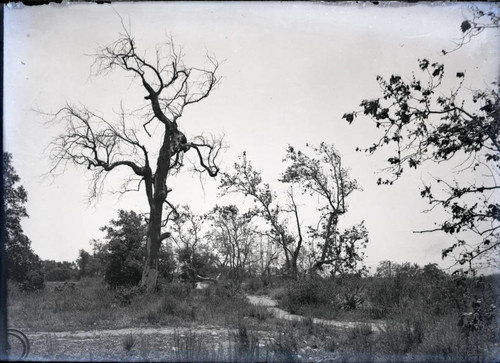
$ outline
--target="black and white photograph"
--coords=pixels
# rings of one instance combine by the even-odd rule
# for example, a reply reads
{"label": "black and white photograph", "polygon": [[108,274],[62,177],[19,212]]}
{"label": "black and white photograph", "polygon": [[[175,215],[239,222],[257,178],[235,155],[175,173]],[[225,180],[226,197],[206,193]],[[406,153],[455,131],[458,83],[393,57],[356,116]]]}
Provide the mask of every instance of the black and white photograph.
{"label": "black and white photograph", "polygon": [[64,2],[35,5],[13,2],[3,4],[3,214],[1,253],[0,359],[17,361],[220,362],[498,362],[500,355],[500,4],[495,2],[394,2],[390,1],[302,2]]}

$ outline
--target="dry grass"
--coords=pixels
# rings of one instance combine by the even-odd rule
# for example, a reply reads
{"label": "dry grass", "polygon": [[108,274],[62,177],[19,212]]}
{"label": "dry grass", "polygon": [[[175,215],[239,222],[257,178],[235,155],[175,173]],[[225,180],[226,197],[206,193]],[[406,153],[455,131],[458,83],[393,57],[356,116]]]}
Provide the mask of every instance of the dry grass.
{"label": "dry grass", "polygon": [[[352,328],[336,328],[314,323],[313,317],[329,315],[361,321],[371,321],[371,305],[352,310],[337,309],[333,312],[327,310],[338,305],[327,302],[330,296],[323,285],[315,286],[324,290],[301,311],[307,313],[305,320],[292,322],[275,319],[266,308],[250,305],[242,295],[221,284],[201,291],[191,289],[188,285],[177,283],[165,285],[158,293],[146,294],[137,289],[110,290],[96,279],[80,280],[74,288],[59,291],[49,285],[44,291],[24,293],[11,286],[9,292],[9,325],[30,332],[36,331],[53,332],[73,330],[92,330],[147,327],[185,327],[171,336],[140,336],[136,334],[119,337],[97,337],[90,342],[66,342],[49,333],[35,339],[33,356],[42,359],[207,361],[301,361],[307,359],[327,359],[334,361],[494,361],[500,354],[497,344],[498,332],[491,324],[482,323],[467,330],[457,325],[458,310],[449,308],[448,314],[435,315],[434,311],[441,311],[447,309],[427,309],[423,299],[404,300],[397,306],[379,306],[392,314],[381,331],[374,331],[370,325],[362,323]],[[273,286],[270,290],[284,301],[291,290],[280,286]],[[196,332],[199,326],[216,326],[218,333],[214,336]],[[221,326],[228,331],[221,335]]]}

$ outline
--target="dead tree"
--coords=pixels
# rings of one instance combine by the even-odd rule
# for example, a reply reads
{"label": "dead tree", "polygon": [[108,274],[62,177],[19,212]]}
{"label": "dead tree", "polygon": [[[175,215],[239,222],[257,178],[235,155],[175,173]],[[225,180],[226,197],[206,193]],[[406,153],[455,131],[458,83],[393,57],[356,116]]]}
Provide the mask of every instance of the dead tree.
{"label": "dead tree", "polygon": [[[184,153],[190,152],[195,156],[192,165],[193,170],[215,177],[220,172],[215,160],[221,148],[221,140],[197,135],[189,141],[178,125],[186,107],[201,101],[210,95],[218,81],[216,73],[220,64],[213,57],[207,56],[209,68],[188,67],[183,63],[183,53],[175,47],[171,39],[165,44],[156,47],[155,55],[151,59],[138,49],[130,33],[126,31],[115,42],[96,51],[94,66],[97,75],[119,69],[132,78],[145,94],[141,107],[134,111],[121,110],[119,120],[111,121],[104,116],[85,107],[76,107],[68,104],[53,115],[52,121],[64,123],[64,131],[50,143],[50,153],[53,164],[51,174],[63,171],[68,163],[83,166],[92,171],[91,197],[99,196],[108,173],[116,169],[128,168],[131,177],[125,180],[119,192],[144,189],[149,206],[146,256],[141,285],[150,290],[156,287],[158,274],[158,255],[161,244],[171,234],[163,229],[170,216],[175,216],[175,209],[168,199],[171,190],[168,186],[169,177],[179,171],[183,166]],[[170,206],[170,212],[164,213],[164,206]],[[129,188],[132,182],[138,183],[134,189]]]}

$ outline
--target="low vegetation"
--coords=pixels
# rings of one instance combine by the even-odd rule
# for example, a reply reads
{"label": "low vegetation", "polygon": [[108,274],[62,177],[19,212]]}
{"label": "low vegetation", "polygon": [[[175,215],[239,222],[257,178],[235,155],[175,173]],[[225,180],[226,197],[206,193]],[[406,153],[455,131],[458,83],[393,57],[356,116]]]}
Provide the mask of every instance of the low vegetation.
{"label": "low vegetation", "polygon": [[[112,289],[98,278],[84,278],[77,282],[67,283],[47,283],[45,290],[26,292],[12,285],[9,296],[9,324],[29,332],[46,332],[51,349],[44,358],[87,359],[76,352],[64,352],[53,335],[60,331],[103,330],[135,327],[139,333],[141,328],[173,329],[167,345],[164,340],[129,333],[119,338],[113,337],[105,344],[116,346],[115,356],[100,356],[96,353],[92,359],[141,360],[145,357],[169,361],[305,361],[325,356],[334,361],[493,361],[500,352],[496,308],[499,301],[498,276],[475,278],[463,276],[450,276],[428,266],[424,268],[403,263],[393,275],[387,277],[380,268],[378,276],[331,278],[310,277],[294,281],[276,278],[272,283],[257,282],[258,277],[249,278],[238,290],[228,281],[221,281],[201,290],[193,289],[191,283],[165,282],[158,291],[147,293],[137,286]],[[251,305],[244,295],[264,293],[278,299],[279,307],[289,312],[302,315],[303,320],[289,321],[276,318],[267,307]],[[322,324],[315,318],[332,319],[346,322],[344,327]],[[408,267],[413,267],[414,274],[408,274]]]}

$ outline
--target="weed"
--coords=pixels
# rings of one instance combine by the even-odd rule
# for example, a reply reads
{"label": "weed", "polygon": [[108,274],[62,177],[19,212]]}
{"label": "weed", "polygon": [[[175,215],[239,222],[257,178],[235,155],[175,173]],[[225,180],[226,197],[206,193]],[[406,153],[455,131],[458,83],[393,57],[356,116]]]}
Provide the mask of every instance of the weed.
{"label": "weed", "polygon": [[273,339],[269,347],[274,356],[275,360],[287,362],[297,362],[298,360],[297,354],[298,350],[298,345],[297,338],[295,334],[294,329],[287,329],[286,331],[278,334],[276,339]]}
{"label": "weed", "polygon": [[114,290],[114,301],[116,301],[122,307],[130,305],[133,299],[144,291],[144,290],[137,286],[132,286],[134,287],[119,287]]}
{"label": "weed", "polygon": [[55,355],[57,348],[57,340],[55,334],[51,333],[48,333],[45,337],[45,343],[47,351],[47,356],[50,357]]}
{"label": "weed", "polygon": [[247,315],[260,321],[265,321],[273,316],[271,312],[270,312],[266,307],[262,306],[249,305]]}
{"label": "weed", "polygon": [[310,316],[306,316],[301,320],[303,329],[309,334],[313,334],[315,329],[314,319]]}
{"label": "weed", "polygon": [[128,334],[123,338],[122,343],[124,349],[128,354],[134,346],[136,342],[135,338],[133,334]]}
{"label": "weed", "polygon": [[247,327],[244,322],[240,319],[237,332],[234,336],[235,346],[235,351],[237,355],[235,360],[239,360],[243,358],[243,360],[248,361],[259,361],[259,341],[258,337],[255,333],[249,332]]}
{"label": "weed", "polygon": [[386,348],[389,353],[400,354],[406,354],[416,347],[422,342],[425,332],[423,323],[419,321],[414,321],[407,319],[403,321],[396,321],[388,323],[385,326],[382,330],[381,340],[383,341]]}
{"label": "weed", "polygon": [[199,336],[192,332],[188,332],[184,334],[180,334],[177,330],[174,333],[174,342],[175,360],[181,362],[187,362],[202,361],[208,357],[203,354],[204,348],[203,338]]}

